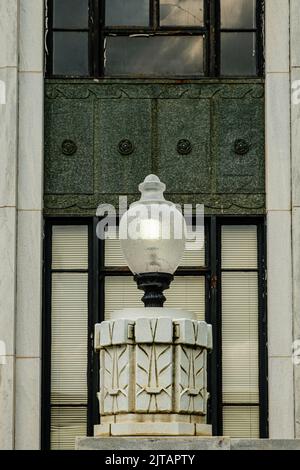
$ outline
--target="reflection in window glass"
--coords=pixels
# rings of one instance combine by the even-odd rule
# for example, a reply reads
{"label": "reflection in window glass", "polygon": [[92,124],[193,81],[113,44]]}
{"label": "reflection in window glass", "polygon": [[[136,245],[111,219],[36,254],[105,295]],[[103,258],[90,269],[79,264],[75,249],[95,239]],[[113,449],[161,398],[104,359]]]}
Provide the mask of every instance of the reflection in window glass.
{"label": "reflection in window glass", "polygon": [[54,28],[61,29],[83,29],[88,28],[88,6],[89,0],[53,0],[53,24]]}
{"label": "reflection in window glass", "polygon": [[155,36],[153,37],[108,37],[106,40],[106,55],[105,74],[113,76],[132,75],[155,76],[190,76],[203,74],[203,36],[167,36]]}
{"label": "reflection in window glass", "polygon": [[67,75],[84,76],[88,75],[88,32],[53,32],[53,75]]}
{"label": "reflection in window glass", "polygon": [[255,29],[256,25],[256,0],[221,0],[221,28],[242,29],[244,28],[249,29]]}
{"label": "reflection in window glass", "polygon": [[149,26],[149,0],[107,0],[105,6],[105,20],[106,26]]}
{"label": "reflection in window glass", "polygon": [[194,26],[203,25],[203,0],[160,0],[160,26]]}
{"label": "reflection in window glass", "polygon": [[256,75],[256,33],[243,33],[221,33],[221,75],[242,76],[249,76]]}

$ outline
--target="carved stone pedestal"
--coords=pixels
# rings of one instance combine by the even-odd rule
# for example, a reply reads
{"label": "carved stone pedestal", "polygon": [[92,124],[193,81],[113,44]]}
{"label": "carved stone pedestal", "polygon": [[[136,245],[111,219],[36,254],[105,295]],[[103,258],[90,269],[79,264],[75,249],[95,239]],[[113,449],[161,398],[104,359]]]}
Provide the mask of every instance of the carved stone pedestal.
{"label": "carved stone pedestal", "polygon": [[101,424],[94,427],[94,436],[144,436],[148,435],[159,436],[211,436],[211,427],[206,424],[207,395],[207,351],[212,348],[211,326],[195,319],[191,312],[161,308],[145,308],[143,309],[125,309],[114,313],[111,320],[95,325],[95,347],[100,353],[100,391],[98,395],[100,406]]}

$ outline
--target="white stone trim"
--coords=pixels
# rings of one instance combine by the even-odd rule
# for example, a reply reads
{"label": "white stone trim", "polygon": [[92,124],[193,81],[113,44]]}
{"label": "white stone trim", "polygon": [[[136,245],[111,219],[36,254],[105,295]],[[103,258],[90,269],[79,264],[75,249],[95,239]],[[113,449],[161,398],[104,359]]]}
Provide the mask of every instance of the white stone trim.
{"label": "white stone trim", "polygon": [[[291,143],[292,165],[292,234],[293,282],[293,311],[294,321],[293,325],[294,329],[293,333],[295,342],[300,340],[300,9],[299,0],[290,0],[290,47],[291,69]],[[300,365],[294,364],[294,371],[295,409],[295,437],[300,438]]]}
{"label": "white stone trim", "polygon": [[43,190],[43,96],[44,4],[43,0],[0,0],[0,78],[5,84],[5,104],[0,104],[0,142],[2,167],[0,174],[0,273],[1,277],[0,290],[0,340],[5,342],[6,356],[0,365],[0,449],[40,449],[40,419],[41,329],[42,257],[42,212]]}
{"label": "white stone trim", "polygon": [[300,15],[299,0],[266,0],[266,176],[268,239],[268,335],[269,357],[269,429],[271,438],[292,438],[300,436],[300,375],[299,366],[293,368],[292,355],[292,347],[293,339],[300,339],[299,317],[300,297],[300,247],[300,220],[298,209],[300,197],[300,103],[295,105],[292,86],[296,79],[300,79]]}

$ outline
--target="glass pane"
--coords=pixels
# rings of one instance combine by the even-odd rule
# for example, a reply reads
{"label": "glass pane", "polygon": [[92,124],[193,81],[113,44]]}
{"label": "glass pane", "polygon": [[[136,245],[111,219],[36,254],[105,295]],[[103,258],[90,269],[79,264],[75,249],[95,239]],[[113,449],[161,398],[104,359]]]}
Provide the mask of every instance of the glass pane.
{"label": "glass pane", "polygon": [[87,76],[89,71],[88,70],[88,33],[82,32],[53,32],[53,75]]}
{"label": "glass pane", "polygon": [[241,406],[225,406],[223,409],[223,435],[228,436],[234,438],[260,438],[259,427],[259,406]]}
{"label": "glass pane", "polygon": [[203,20],[204,16],[203,11],[203,0],[160,0],[160,26],[196,26],[203,25]]}
{"label": "glass pane", "polygon": [[83,29],[88,28],[88,6],[89,0],[53,0],[53,27],[59,29]]}
{"label": "glass pane", "polygon": [[166,301],[164,306],[168,308],[177,308],[191,311],[197,315],[197,320],[205,320],[205,276],[176,276],[170,286],[170,289],[165,291]]}
{"label": "glass pane", "polygon": [[257,273],[233,272],[222,272],[222,374],[223,402],[228,403],[258,403],[259,399],[259,374],[258,345],[259,341],[258,334],[258,280]]}
{"label": "glass pane", "polygon": [[52,309],[51,322],[51,404],[83,404],[87,403],[87,358],[88,352],[87,348],[88,328],[88,273],[52,273],[52,288],[51,305]]}
{"label": "glass pane", "polygon": [[105,74],[112,76],[126,76],[130,75],[149,76],[190,76],[203,75],[203,36],[189,37],[185,36],[177,37],[173,36],[169,37],[156,36],[154,37],[108,37],[106,41],[106,51]]}
{"label": "glass pane", "polygon": [[251,29],[256,27],[256,0],[221,0],[221,28],[241,29],[245,28],[247,29]]}
{"label": "glass pane", "polygon": [[[205,278],[201,276],[176,276],[169,289],[165,293],[167,300],[164,305],[170,308],[180,308],[189,310],[195,312],[199,320],[204,320],[205,314]],[[140,308],[144,306],[141,300],[144,291],[138,290],[135,282],[132,276],[108,276],[105,280],[105,319],[107,320],[111,317],[111,313],[115,310],[126,308]]]}
{"label": "glass pane", "polygon": [[51,450],[75,450],[75,438],[77,437],[86,436],[87,430],[87,411],[86,407],[53,407],[51,410]]}
{"label": "glass pane", "polygon": [[142,290],[138,290],[135,282],[132,276],[109,276],[105,278],[105,320],[110,320],[112,311],[124,308],[139,308],[143,307],[143,303],[141,301],[143,294]]}
{"label": "glass pane", "polygon": [[52,233],[52,269],[88,269],[88,226],[73,225],[66,226],[60,225],[62,226],[53,226]]}
{"label": "glass pane", "polygon": [[149,0],[107,0],[105,7],[105,20],[106,26],[149,26]]}
{"label": "glass pane", "polygon": [[221,33],[221,75],[232,76],[251,76],[256,75],[256,33]]}
{"label": "glass pane", "polygon": [[222,268],[226,269],[235,268],[257,268],[257,226],[237,225],[229,226],[231,225],[222,226]]}

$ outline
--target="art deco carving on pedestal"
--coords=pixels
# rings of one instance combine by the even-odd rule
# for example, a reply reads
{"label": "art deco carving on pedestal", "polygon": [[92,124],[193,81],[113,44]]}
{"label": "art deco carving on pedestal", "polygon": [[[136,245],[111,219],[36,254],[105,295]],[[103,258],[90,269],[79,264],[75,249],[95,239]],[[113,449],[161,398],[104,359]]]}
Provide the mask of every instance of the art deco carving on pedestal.
{"label": "art deco carving on pedestal", "polygon": [[208,396],[206,388],[207,384],[206,373],[207,353],[212,347],[211,327],[204,322],[188,319],[177,320],[159,318],[138,318],[134,320],[121,319],[105,321],[95,327],[96,348],[100,353],[101,368],[100,373],[100,391],[98,395],[100,406],[101,424],[95,427],[95,435],[141,435],[145,434],[168,435],[186,435],[211,434],[211,428],[205,424],[206,406]]}
{"label": "art deco carving on pedestal", "polygon": [[135,325],[136,353],[136,412],[143,412],[147,413],[151,412],[158,413],[163,411],[168,412],[172,412],[172,390],[173,368],[173,350],[172,346],[173,328],[172,320],[168,318],[152,319],[141,318],[137,320]]}
{"label": "art deco carving on pedestal", "polygon": [[202,345],[206,345],[208,349],[212,349],[211,338],[211,334],[207,329],[207,324],[204,322],[197,322],[183,319],[176,322],[176,332],[178,336],[175,341],[175,362],[177,369],[175,373],[175,388],[177,392],[175,395],[175,411],[178,413],[199,413],[206,414],[206,405],[208,397],[207,392],[206,367],[207,359],[207,349]]}
{"label": "art deco carving on pedestal", "polygon": [[[131,381],[132,373],[131,351],[133,342],[130,336],[129,330],[133,325],[126,320],[119,320],[115,322],[102,322],[101,327],[100,373],[101,381],[101,387],[100,394],[98,394],[100,406],[100,414],[113,414],[123,412],[129,413],[133,411],[130,401],[130,391],[129,389]],[[99,333],[96,333],[96,337],[99,337]]]}

